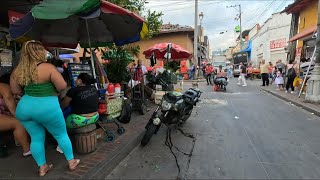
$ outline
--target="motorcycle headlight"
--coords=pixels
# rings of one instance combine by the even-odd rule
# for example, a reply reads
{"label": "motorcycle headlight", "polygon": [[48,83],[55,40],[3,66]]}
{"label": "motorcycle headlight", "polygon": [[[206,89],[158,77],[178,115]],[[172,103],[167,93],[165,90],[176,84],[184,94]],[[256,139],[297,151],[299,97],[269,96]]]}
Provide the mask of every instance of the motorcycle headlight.
{"label": "motorcycle headlight", "polygon": [[158,118],[154,118],[156,119],[153,119],[153,124],[155,125],[159,125],[161,122],[162,121]]}
{"label": "motorcycle headlight", "polygon": [[166,111],[171,109],[172,106],[173,105],[168,102],[164,100],[163,100],[161,105],[162,109]]}

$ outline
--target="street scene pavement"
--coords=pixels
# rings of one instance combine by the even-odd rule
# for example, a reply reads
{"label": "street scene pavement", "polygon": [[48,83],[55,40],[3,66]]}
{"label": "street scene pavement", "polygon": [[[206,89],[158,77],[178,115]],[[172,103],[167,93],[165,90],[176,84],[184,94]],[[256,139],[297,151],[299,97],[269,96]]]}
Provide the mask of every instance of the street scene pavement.
{"label": "street scene pavement", "polygon": [[[227,92],[214,92],[212,86],[207,86],[204,82],[200,83],[199,88],[204,91],[201,101],[184,127],[182,131],[195,135],[195,140],[184,136],[178,131],[172,131],[172,141],[175,146],[190,156],[182,154],[175,149],[172,150],[177,156],[178,163],[181,169],[180,175],[178,169],[173,155],[165,144],[167,127],[163,126],[145,147],[137,146],[105,179],[171,179],[175,178],[200,179],[320,179],[320,144],[319,140],[320,134],[320,121],[319,117],[292,104],[266,93],[260,89],[260,81],[248,81],[248,87],[241,87],[236,84],[236,80],[232,79],[227,87]],[[186,83],[184,90],[192,84]]]}

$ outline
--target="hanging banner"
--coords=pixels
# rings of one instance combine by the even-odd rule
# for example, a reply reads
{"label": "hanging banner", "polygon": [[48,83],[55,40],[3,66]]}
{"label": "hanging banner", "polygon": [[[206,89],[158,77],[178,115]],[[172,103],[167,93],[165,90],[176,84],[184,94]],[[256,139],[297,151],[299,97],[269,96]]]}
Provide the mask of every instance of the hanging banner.
{"label": "hanging banner", "polygon": [[9,23],[11,24],[17,21],[25,15],[23,14],[15,11],[9,10],[8,10]]}

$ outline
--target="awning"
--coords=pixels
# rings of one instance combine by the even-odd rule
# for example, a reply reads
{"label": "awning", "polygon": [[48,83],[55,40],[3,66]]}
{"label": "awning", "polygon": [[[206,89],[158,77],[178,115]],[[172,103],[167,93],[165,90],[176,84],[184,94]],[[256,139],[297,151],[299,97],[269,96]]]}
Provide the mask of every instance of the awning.
{"label": "awning", "polygon": [[296,0],[295,2],[287,6],[281,13],[285,13],[290,14],[297,13],[299,12],[307,6],[311,4],[309,3],[312,3],[312,1],[315,3],[318,1],[316,0],[298,0],[298,1]]}
{"label": "awning", "polygon": [[293,42],[294,41],[299,40],[307,36],[311,35],[317,31],[317,26],[315,25],[313,26],[312,26],[306,29],[292,37],[289,41],[289,42]]}
{"label": "awning", "polygon": [[248,44],[247,48],[244,49],[240,52],[250,52],[252,48],[252,41],[249,41]]}

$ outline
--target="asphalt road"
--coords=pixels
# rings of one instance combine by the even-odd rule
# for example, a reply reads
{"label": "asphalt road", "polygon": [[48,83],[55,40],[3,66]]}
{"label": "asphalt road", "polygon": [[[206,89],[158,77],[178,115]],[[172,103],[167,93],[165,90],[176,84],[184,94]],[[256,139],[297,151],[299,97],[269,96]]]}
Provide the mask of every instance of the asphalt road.
{"label": "asphalt road", "polygon": [[[180,178],[189,179],[320,179],[320,118],[291,104],[265,93],[261,91],[257,82],[249,82],[247,87],[238,87],[234,79],[228,86],[227,92],[213,92],[213,88],[202,83],[199,88],[206,92],[202,95],[202,101],[193,113],[191,117],[183,128],[185,132],[195,134],[195,140],[186,137],[177,132],[172,133],[173,144],[183,151],[188,153],[192,151],[192,156],[186,156],[174,150],[181,168]],[[175,160],[168,147],[164,145],[166,134],[166,127],[162,127],[159,133],[153,137],[150,143],[145,147],[138,147],[132,151],[106,179],[172,179],[177,178],[178,171]]]}

